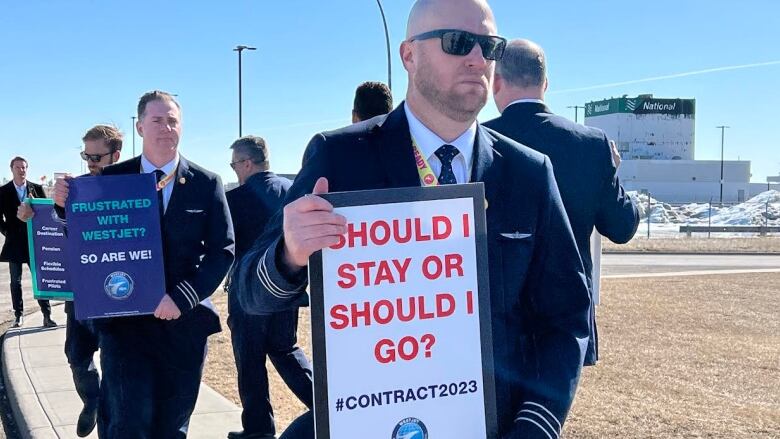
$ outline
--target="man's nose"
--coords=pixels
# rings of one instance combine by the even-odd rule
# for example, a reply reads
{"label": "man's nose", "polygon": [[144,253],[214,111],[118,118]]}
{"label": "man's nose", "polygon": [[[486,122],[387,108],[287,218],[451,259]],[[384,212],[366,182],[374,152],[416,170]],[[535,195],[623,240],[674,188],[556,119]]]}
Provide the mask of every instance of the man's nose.
{"label": "man's nose", "polygon": [[466,56],[466,61],[468,66],[473,67],[486,67],[489,61],[485,59],[482,53],[482,49],[479,43],[475,43],[472,49]]}

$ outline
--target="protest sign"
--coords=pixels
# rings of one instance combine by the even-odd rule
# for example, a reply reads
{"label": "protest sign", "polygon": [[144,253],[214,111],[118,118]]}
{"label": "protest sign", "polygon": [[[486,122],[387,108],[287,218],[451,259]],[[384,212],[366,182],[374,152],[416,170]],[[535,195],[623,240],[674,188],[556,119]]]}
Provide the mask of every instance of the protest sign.
{"label": "protest sign", "polygon": [[315,394],[315,427],[318,438],[358,439],[364,437],[478,439],[497,437],[492,359],[484,190],[482,183],[475,184],[323,194],[347,220],[347,231],[338,244],[313,254],[309,266],[311,287]]}
{"label": "protest sign", "polygon": [[34,299],[40,300],[52,299],[59,300],[72,300],[73,296],[69,285],[67,269],[67,244],[63,224],[55,219],[53,199],[32,199],[28,198],[24,201],[31,205],[34,215],[27,223],[30,264]]}
{"label": "protest sign", "polygon": [[66,211],[68,234],[68,262],[77,320],[93,318],[148,314],[153,313],[165,293],[165,284],[159,212],[155,177],[151,174],[133,174],[128,175],[91,177],[85,176],[71,180]]}

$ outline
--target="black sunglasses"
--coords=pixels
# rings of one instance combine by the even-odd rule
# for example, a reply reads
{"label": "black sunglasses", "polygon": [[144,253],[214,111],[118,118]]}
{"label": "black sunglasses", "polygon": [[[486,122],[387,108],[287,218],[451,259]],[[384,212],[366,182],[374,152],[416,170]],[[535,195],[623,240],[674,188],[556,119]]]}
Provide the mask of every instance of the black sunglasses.
{"label": "black sunglasses", "polygon": [[80,154],[81,158],[86,161],[90,161],[94,163],[99,163],[102,159],[104,157],[108,155],[112,154],[112,152],[110,152],[103,154],[87,154],[86,152],[82,151]]}
{"label": "black sunglasses", "polygon": [[448,54],[459,56],[469,55],[475,44],[479,43],[484,59],[498,61],[502,59],[507,40],[498,36],[474,34],[470,32],[454,29],[439,29],[419,34],[409,39],[409,41],[422,40],[436,38],[440,38],[442,50]]}
{"label": "black sunglasses", "polygon": [[235,170],[236,165],[243,162],[250,160],[252,160],[248,158],[243,159],[239,160],[238,160],[234,162],[230,162],[229,164],[232,169]]}

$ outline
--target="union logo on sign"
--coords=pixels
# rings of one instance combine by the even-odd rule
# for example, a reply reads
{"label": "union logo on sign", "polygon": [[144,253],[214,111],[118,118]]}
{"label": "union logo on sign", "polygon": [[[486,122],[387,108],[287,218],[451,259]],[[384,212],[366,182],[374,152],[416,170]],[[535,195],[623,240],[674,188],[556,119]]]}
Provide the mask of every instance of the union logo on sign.
{"label": "union logo on sign", "polygon": [[116,300],[125,300],[130,297],[133,291],[134,283],[132,277],[124,272],[118,271],[112,273],[107,276],[104,282],[104,290],[109,297]]}

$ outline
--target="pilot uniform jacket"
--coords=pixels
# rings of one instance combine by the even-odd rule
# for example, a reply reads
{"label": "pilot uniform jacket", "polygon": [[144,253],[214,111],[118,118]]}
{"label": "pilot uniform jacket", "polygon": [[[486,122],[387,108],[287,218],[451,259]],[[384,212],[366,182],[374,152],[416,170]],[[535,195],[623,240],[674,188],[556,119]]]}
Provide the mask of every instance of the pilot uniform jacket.
{"label": "pilot uniform jacket", "polygon": [[[552,163],[559,191],[581,256],[588,282],[588,288],[592,291],[592,266],[590,238],[594,228],[602,235],[617,243],[625,243],[633,237],[639,224],[639,213],[633,201],[626,194],[617,176],[617,169],[612,158],[611,148],[604,132],[598,129],[577,124],[563,117],[553,114],[545,104],[533,102],[518,102],[508,106],[500,117],[487,122],[483,125],[548,156]],[[594,365],[598,358],[598,343],[594,308],[591,312],[591,329],[585,365]]]}
{"label": "pilot uniform jacket", "polygon": [[[177,331],[182,331],[191,335],[207,336],[222,330],[216,312],[200,303],[215,291],[225,276],[234,259],[234,237],[231,219],[222,184],[219,177],[180,156],[175,178],[170,184],[174,185],[167,207],[161,221],[166,291],[183,314],[177,321],[165,322],[152,316],[130,317],[111,319],[107,329],[114,325],[122,325],[136,319],[153,319],[155,323],[178,327]],[[141,156],[104,168],[102,176],[141,173]]]}
{"label": "pilot uniform jacket", "polygon": [[[589,299],[582,266],[554,179],[549,158],[481,126],[476,134],[471,182],[484,182],[488,207],[487,211],[488,251],[493,344],[499,431],[502,438],[557,438],[574,397],[587,344]],[[420,186],[420,182],[414,159],[409,126],[402,105],[392,112],[342,129],[316,135],[308,145],[303,166],[288,194],[286,203],[311,192],[318,177],[327,177],[331,192]],[[240,303],[249,312],[260,313],[294,307],[307,300],[305,272],[291,274],[281,271],[279,259],[283,246],[282,228],[283,210],[270,223],[264,235],[241,260],[236,277]]]}
{"label": "pilot uniform jacket", "polygon": [[[13,180],[0,187],[0,231],[5,237],[5,241],[0,256],[0,262],[29,263],[28,235],[26,222],[20,221],[17,217],[17,209],[21,203],[18,197]],[[31,182],[27,180],[27,198],[45,198],[45,194],[42,186]]]}
{"label": "pilot uniform jacket", "polygon": [[[221,330],[219,318],[207,299],[219,286],[233,261],[234,253],[233,229],[222,183],[218,176],[180,157],[169,201],[161,222],[165,280],[165,290],[183,314],[176,320],[163,320],[150,315],[101,319],[96,326],[99,336],[103,369],[98,424],[99,436],[112,439],[147,438],[183,438],[197,399],[208,336]],[[135,158],[103,169],[102,176],[141,173],[141,157]]]}

